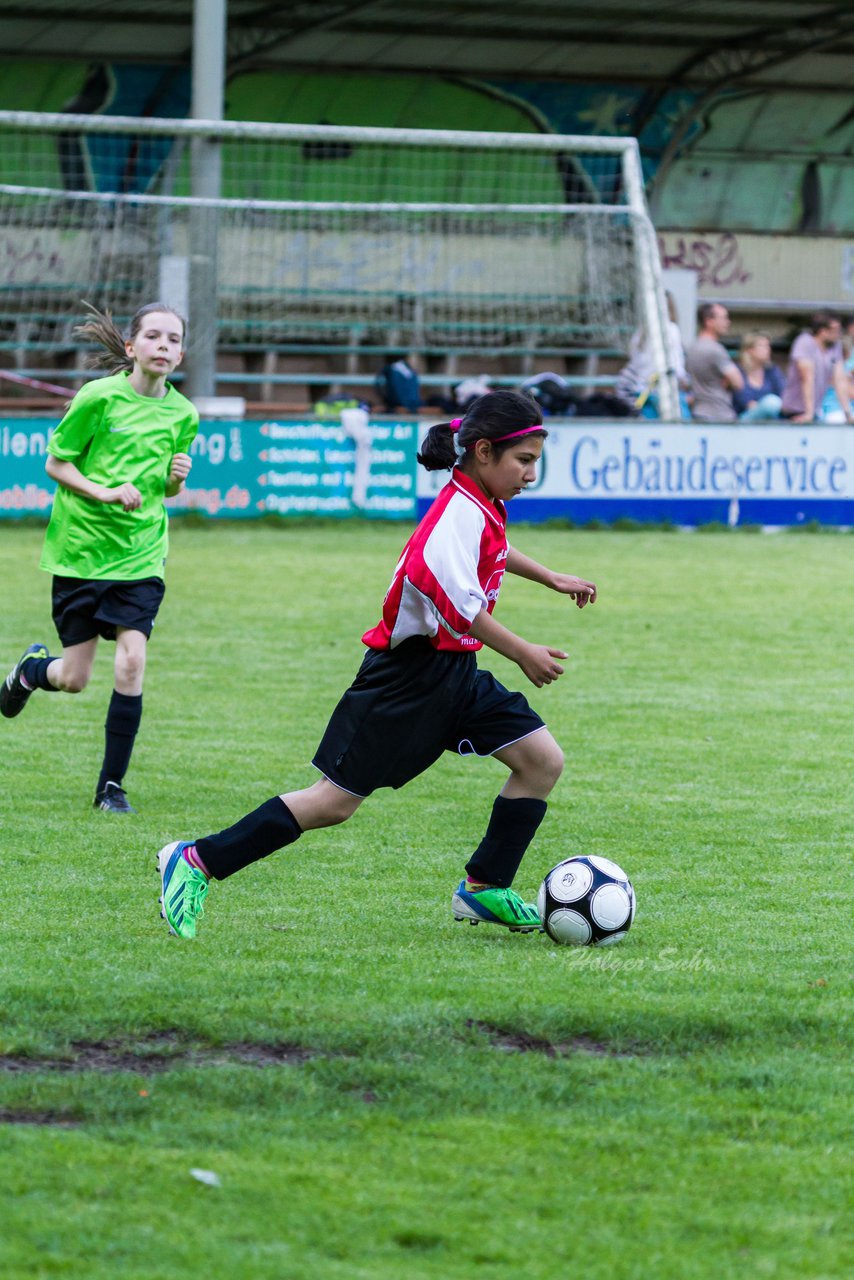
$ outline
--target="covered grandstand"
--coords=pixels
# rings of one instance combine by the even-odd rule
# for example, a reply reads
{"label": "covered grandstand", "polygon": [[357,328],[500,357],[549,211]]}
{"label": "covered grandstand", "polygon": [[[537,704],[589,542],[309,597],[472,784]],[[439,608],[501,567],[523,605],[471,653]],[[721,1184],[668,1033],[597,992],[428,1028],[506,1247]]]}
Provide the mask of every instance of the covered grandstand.
{"label": "covered grandstand", "polygon": [[[205,22],[194,24],[192,3],[90,3],[70,10],[48,0],[0,5],[4,34],[0,110],[180,119],[202,115],[229,120],[314,125],[637,137],[664,268],[693,275],[698,299],[726,302],[740,328],[763,322],[784,346],[806,312],[819,305],[854,309],[854,177],[852,173],[854,18],[849,4],[725,0],[692,6],[606,0],[592,9],[573,0],[543,0],[525,8],[473,0],[425,9],[415,1],[261,6],[244,0],[205,5]],[[426,380],[441,383],[476,371],[511,380],[549,367],[594,384],[620,364],[634,320],[595,331],[584,308],[529,306],[520,291],[451,286],[428,279],[352,281],[334,271],[298,296],[291,282],[286,311],[272,329],[252,281],[231,279],[226,269],[219,274],[219,321],[212,342],[219,388],[271,401],[305,402],[309,382],[363,387],[387,353],[416,350]],[[356,182],[361,200],[510,201],[535,187],[539,200],[602,201],[604,172],[566,158],[540,170],[477,171],[459,161],[434,171],[429,184],[415,165],[401,184],[399,159],[365,173],[361,148],[345,140],[302,141],[283,188],[287,197],[346,200]],[[54,281],[49,252],[41,262],[4,223],[0,369],[72,382],[82,357],[68,330],[76,279],[53,311],[35,305],[22,317],[15,301],[22,277],[46,298]],[[128,147],[110,155],[71,130],[53,153],[54,181],[76,190],[150,193],[165,156]],[[217,195],[259,202],[284,194],[274,165],[229,165],[226,146]],[[6,145],[0,151],[0,183],[21,183],[20,153]],[[169,173],[172,194],[192,189],[179,163]],[[216,59],[217,13],[223,17],[220,76]],[[223,305],[229,290],[240,307]]]}

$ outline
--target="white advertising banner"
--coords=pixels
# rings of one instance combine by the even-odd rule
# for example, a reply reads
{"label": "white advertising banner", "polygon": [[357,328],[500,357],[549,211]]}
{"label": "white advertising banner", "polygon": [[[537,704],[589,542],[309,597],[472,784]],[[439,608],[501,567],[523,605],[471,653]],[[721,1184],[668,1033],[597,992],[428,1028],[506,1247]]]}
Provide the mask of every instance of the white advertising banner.
{"label": "white advertising banner", "polygon": [[[854,525],[854,428],[823,426],[666,425],[653,422],[608,422],[587,419],[583,422],[545,422],[549,432],[535,485],[511,503],[510,518],[539,521],[563,516],[579,524],[592,519],[614,520],[622,518],[683,524],[715,522],[784,525],[815,521],[836,525]],[[419,471],[419,509],[423,507],[445,480],[447,475]]]}

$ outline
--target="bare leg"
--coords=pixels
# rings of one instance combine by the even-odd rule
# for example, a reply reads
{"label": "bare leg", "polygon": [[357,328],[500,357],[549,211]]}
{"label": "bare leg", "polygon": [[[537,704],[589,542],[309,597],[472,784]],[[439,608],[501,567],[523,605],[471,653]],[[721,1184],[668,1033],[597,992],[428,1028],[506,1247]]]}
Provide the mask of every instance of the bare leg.
{"label": "bare leg", "polygon": [[64,692],[75,693],[83,691],[89,682],[94,662],[98,641],[98,636],[84,642],[63,648],[62,656],[51,662],[47,669],[47,680],[57,689]]}
{"label": "bare leg", "polygon": [[143,632],[125,628],[117,628],[116,650],[114,664],[115,689],[120,693],[130,696],[139,696],[142,692],[147,653],[147,638]]}
{"label": "bare leg", "polygon": [[562,773],[564,760],[562,750],[547,728],[543,727],[516,743],[495,753],[495,757],[512,771],[500,793],[506,799],[533,798],[546,800]]}
{"label": "bare leg", "polygon": [[293,815],[302,831],[317,829],[342,823],[352,816],[362,802],[363,797],[356,796],[344,790],[324,777],[311,786],[300,791],[283,794],[281,798]]}

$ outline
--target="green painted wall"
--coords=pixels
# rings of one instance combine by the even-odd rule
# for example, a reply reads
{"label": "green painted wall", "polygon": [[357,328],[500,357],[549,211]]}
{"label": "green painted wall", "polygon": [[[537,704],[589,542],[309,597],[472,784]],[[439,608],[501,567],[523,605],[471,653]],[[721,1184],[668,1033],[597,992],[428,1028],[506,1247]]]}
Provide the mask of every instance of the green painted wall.
{"label": "green painted wall", "polygon": [[[656,211],[658,225],[670,228],[842,235],[854,234],[854,120],[845,121],[847,103],[839,94],[735,94],[717,103],[696,126],[690,150],[674,165],[662,187]],[[566,130],[566,120],[598,120],[615,95],[609,86],[544,85],[540,108],[536,83],[514,96],[507,88],[424,75],[294,73],[241,75],[227,86],[227,115],[229,119],[526,132],[549,126]],[[268,149],[244,144],[226,149],[224,191],[227,196],[311,199],[447,199],[476,201],[530,197],[533,190],[541,200],[561,200],[562,186],[552,162],[534,162],[513,172],[479,171],[476,165],[446,156],[421,165],[390,152],[380,175],[362,148],[336,158],[307,157],[301,147],[279,148],[280,160],[273,164]],[[0,109],[59,110],[78,92],[88,70],[85,63],[25,62],[0,59]],[[0,148],[0,181],[21,181],[11,148]],[[661,148],[652,147],[644,157],[648,173],[654,173]],[[614,129],[630,132],[631,116],[615,118]],[[174,191],[187,191],[187,172],[179,172]],[[662,117],[659,132],[663,141],[675,121]]]}

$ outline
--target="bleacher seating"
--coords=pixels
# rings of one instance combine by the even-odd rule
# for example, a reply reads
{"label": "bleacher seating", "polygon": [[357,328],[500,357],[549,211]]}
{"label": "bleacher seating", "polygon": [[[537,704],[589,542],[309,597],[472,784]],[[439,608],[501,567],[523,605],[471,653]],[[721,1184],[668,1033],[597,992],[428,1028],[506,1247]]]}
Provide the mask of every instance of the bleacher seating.
{"label": "bleacher seating", "polygon": [[[618,342],[607,346],[593,340],[596,330],[575,298],[545,307],[541,297],[488,294],[448,296],[397,292],[354,292],[350,294],[318,290],[283,296],[274,290],[223,290],[218,324],[217,379],[229,393],[242,393],[247,399],[308,401],[310,387],[326,384],[363,389],[370,386],[378,369],[391,356],[403,352],[416,356],[424,388],[447,386],[470,373],[487,373],[497,384],[512,385],[540,368],[556,367],[578,385],[595,386],[611,380],[600,375],[600,360],[618,368],[630,333],[617,334]],[[24,312],[13,308],[11,296],[0,298],[0,365],[30,376],[66,380],[72,391],[88,375],[83,366],[85,348],[71,331],[80,318],[80,298],[91,297],[92,289],[81,286],[75,297],[66,284],[52,295],[47,286],[40,290],[40,305]]]}

